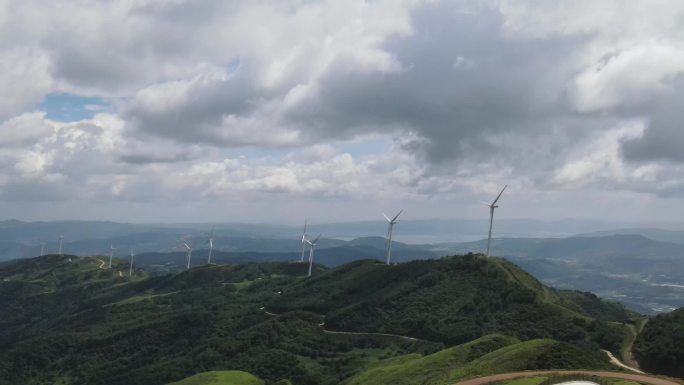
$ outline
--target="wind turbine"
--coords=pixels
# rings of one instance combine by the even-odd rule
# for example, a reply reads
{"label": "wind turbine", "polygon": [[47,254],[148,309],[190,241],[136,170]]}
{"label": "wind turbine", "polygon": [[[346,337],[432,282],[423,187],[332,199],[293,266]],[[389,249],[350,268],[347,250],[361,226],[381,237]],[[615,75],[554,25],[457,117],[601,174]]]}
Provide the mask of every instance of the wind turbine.
{"label": "wind turbine", "polygon": [[402,209],[391,219],[386,215],[383,212],[383,215],[388,222],[387,241],[387,253],[386,262],[388,266],[390,264],[391,250],[392,235],[393,227],[397,222],[397,219],[403,211],[403,209]]}
{"label": "wind turbine", "polygon": [[134,261],[134,257],[135,255],[132,249],[130,252],[130,258],[129,273],[129,277],[133,276],[132,275],[132,270]]}
{"label": "wind turbine", "polygon": [[113,244],[110,244],[110,249],[109,262],[108,267],[111,268],[112,266],[112,261],[114,253],[115,248],[114,248]]}
{"label": "wind turbine", "polygon": [[208,240],[209,249],[208,254],[208,260],[207,264],[211,264],[211,260],[213,248],[214,226],[212,228],[209,239]]}
{"label": "wind turbine", "polygon": [[486,252],[486,256],[489,257],[490,252],[491,238],[493,223],[494,214],[494,210],[499,207],[496,204],[507,187],[507,185],[504,186],[504,187],[491,204],[485,203],[490,209],[490,215],[489,228],[487,246]]}
{"label": "wind turbine", "polygon": [[62,255],[62,247],[64,236],[62,235],[59,236],[59,241],[58,254],[61,255]]}
{"label": "wind turbine", "polygon": [[46,254],[44,253],[46,244],[45,242],[41,242],[41,249],[40,256],[42,256]]}
{"label": "wind turbine", "polygon": [[186,269],[188,269],[190,268],[192,252],[193,249],[188,244],[184,242],[183,244],[187,250],[187,262]]}
{"label": "wind turbine", "polygon": [[307,220],[305,219],[304,227],[302,236],[301,241],[302,251],[301,255],[300,262],[303,262],[304,260],[305,251],[307,242],[306,240]]}
{"label": "wind turbine", "polygon": [[310,248],[309,249],[309,261],[308,276],[310,277],[312,273],[312,266],[314,258],[314,252],[315,246],[321,235],[320,233],[313,241],[308,241],[310,240],[305,239],[305,242],[309,244]]}

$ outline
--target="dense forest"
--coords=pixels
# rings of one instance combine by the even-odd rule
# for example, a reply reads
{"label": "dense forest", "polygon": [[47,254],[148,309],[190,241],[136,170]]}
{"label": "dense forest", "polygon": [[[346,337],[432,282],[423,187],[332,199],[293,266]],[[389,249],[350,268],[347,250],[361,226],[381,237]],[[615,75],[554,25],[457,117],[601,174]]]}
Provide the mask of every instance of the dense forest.
{"label": "dense forest", "polygon": [[666,374],[679,377],[684,377],[684,307],[670,313],[656,316],[649,321],[636,341],[634,348],[634,353],[642,368],[650,372]]}
{"label": "dense forest", "polygon": [[359,261],[330,270],[317,266],[314,277],[304,278],[307,265],[298,263],[255,263],[243,265],[201,266],[176,275],[150,276],[139,270],[130,278],[118,272],[126,269],[125,261],[117,260],[112,269],[101,268],[102,260],[92,257],[48,256],[0,266],[0,384],[165,384],[208,370],[241,370],[256,375],[268,384],[286,379],[297,385],[337,384],[384,360],[412,354],[422,356],[493,333],[503,333],[524,341],[542,338],[564,341],[565,345],[549,345],[548,355],[520,362],[518,369],[537,368],[540,362],[570,368],[589,362],[601,369],[608,363],[598,346],[614,350],[622,339],[624,327],[615,322],[632,316],[623,308],[585,293],[562,292],[547,288],[515,266],[503,260],[470,255],[388,266],[374,261]]}

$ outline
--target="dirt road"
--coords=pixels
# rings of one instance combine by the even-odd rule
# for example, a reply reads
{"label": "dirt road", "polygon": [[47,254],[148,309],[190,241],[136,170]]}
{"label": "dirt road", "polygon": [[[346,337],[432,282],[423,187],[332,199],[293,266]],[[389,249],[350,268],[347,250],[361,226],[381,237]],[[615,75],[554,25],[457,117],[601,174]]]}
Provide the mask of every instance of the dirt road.
{"label": "dirt road", "polygon": [[618,366],[633,372],[641,374],[645,374],[644,372],[637,369],[629,366],[623,363],[614,356],[610,351],[604,350],[603,350],[608,356],[610,360],[611,363]]}
{"label": "dirt road", "polygon": [[495,381],[508,380],[523,377],[558,375],[569,375],[573,374],[615,378],[636,381],[644,384],[657,385],[682,385],[682,382],[658,377],[653,377],[646,375],[623,373],[619,372],[579,370],[560,370],[556,371],[536,371],[516,372],[506,373],[471,379],[456,383],[455,385],[481,385]]}

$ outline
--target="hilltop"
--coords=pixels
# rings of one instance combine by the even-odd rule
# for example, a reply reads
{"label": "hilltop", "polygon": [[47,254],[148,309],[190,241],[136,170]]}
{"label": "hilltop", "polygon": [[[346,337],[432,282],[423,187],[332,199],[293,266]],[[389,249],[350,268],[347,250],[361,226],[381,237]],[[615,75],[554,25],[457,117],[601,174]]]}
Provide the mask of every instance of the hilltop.
{"label": "hilltop", "polygon": [[[463,343],[491,333],[503,333],[523,339],[542,338],[553,338],[564,341],[604,338],[606,334],[612,334],[617,342],[623,333],[605,324],[599,326],[592,318],[614,321],[629,319],[633,314],[620,305],[603,301],[588,293],[560,291],[547,287],[519,268],[506,260],[495,258],[487,259],[471,254],[461,257],[452,257],[426,261],[416,261],[390,266],[372,261],[358,261],[322,273],[309,280],[298,282],[280,296],[268,303],[267,308],[275,312],[303,310],[325,315],[326,327],[339,330],[391,333],[453,344]],[[608,348],[615,349],[612,343]]]}
{"label": "hilltop", "polygon": [[248,373],[240,371],[210,371],[194,375],[180,381],[169,384],[167,385],[263,385],[262,381],[256,377]]}
{"label": "hilltop", "polygon": [[[585,362],[581,357],[593,357],[592,366],[601,369],[608,363],[599,347],[615,351],[624,335],[624,327],[616,321],[632,316],[623,308],[585,293],[557,291],[546,287],[508,261],[471,255],[387,266],[367,259],[328,270],[318,265],[313,277],[305,279],[306,264],[283,262],[198,267],[176,274],[148,276],[140,272],[131,279],[115,274],[126,261],[115,261],[115,269],[101,269],[98,257],[47,256],[0,266],[0,305],[12,310],[0,313],[0,384],[27,384],[36,383],[136,385],[166,384],[210,370],[242,370],[263,379],[267,385],[286,379],[293,384],[332,385],[362,373],[365,369],[401,356],[426,357],[450,347],[496,332],[512,336],[501,338],[522,343],[537,339],[553,345],[563,340],[565,367],[571,368]],[[539,361],[519,359],[517,369],[536,368]]]}

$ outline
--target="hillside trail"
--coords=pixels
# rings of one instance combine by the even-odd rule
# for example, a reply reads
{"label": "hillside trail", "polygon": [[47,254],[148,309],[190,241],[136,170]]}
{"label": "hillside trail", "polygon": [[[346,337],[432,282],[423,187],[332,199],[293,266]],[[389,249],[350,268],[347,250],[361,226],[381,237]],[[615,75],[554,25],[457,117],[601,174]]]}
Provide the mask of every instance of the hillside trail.
{"label": "hillside trail", "polygon": [[614,378],[638,382],[643,384],[656,385],[682,385],[682,383],[677,381],[658,377],[653,377],[646,375],[606,371],[576,370],[550,370],[546,371],[535,371],[513,372],[475,378],[459,382],[453,385],[482,385],[496,381],[501,381],[524,377],[556,375],[584,375]]}
{"label": "hillside trail", "polygon": [[629,324],[626,325],[630,332],[630,340],[626,345],[622,354],[622,361],[628,366],[634,368],[639,369],[639,365],[634,355],[633,350],[633,346],[638,336],[640,335],[649,319],[646,318],[640,321],[636,326]]}
{"label": "hillside trail", "polygon": [[101,262],[100,263],[99,269],[103,269],[105,264],[105,261],[101,259],[97,258],[96,259]]}
{"label": "hillside trail", "polygon": [[[412,341],[417,341],[421,339],[408,336],[399,335],[386,333],[366,332],[356,332],[334,331],[325,329],[325,324],[324,322],[317,325],[322,328],[324,333],[332,334],[355,335],[383,336],[400,338]],[[279,314],[269,312],[263,307],[259,310],[263,310],[266,315],[273,316],[278,316]]]}
{"label": "hillside trail", "polygon": [[[385,333],[380,333],[358,332],[353,332],[333,331],[323,328],[323,333],[335,334],[358,335],[384,336],[401,338],[404,339],[414,341],[418,341],[419,339],[412,337],[400,335]],[[322,328],[325,324],[319,324]]]}

